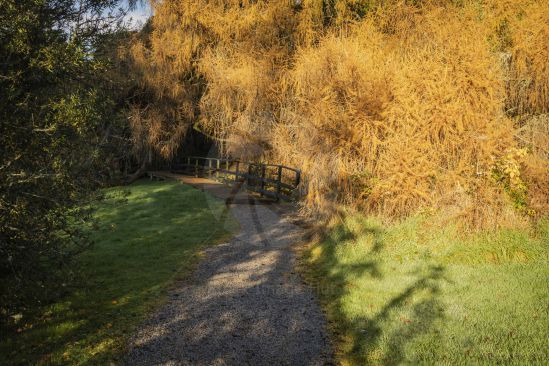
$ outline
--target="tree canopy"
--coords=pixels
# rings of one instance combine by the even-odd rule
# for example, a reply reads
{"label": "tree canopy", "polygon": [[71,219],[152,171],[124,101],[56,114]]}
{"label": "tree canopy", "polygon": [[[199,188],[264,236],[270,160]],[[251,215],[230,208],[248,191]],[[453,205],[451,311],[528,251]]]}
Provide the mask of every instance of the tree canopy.
{"label": "tree canopy", "polygon": [[[87,245],[85,237],[76,222],[89,219],[86,204],[97,187],[113,177],[120,151],[112,147],[116,132],[123,128],[116,97],[121,88],[108,80],[108,72],[111,66],[105,47],[110,38],[122,35],[117,25],[121,14],[115,7],[117,1],[107,0],[1,0],[0,6],[0,180],[0,306],[3,315],[57,291],[56,286],[44,286],[49,277],[60,273],[71,256]],[[25,291],[30,285],[33,291]]]}

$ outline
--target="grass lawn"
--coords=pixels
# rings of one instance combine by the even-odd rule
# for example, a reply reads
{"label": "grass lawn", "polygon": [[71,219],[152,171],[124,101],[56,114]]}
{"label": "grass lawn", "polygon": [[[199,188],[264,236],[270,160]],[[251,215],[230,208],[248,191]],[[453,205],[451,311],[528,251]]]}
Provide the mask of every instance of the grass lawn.
{"label": "grass lawn", "polygon": [[439,364],[446,365],[498,364],[547,364],[549,357],[549,226],[546,221],[530,232],[511,230],[477,234],[464,238],[452,226],[443,230],[430,227],[428,219],[414,218],[395,225],[384,225],[375,219],[350,215],[332,226],[327,236],[315,242],[305,251],[301,263],[308,279],[315,287],[327,312],[339,359],[345,365]]}
{"label": "grass lawn", "polygon": [[[184,277],[198,260],[201,248],[228,238],[230,232],[238,227],[234,219],[224,217],[224,203],[211,197],[200,191],[173,181],[161,182],[140,181],[123,189],[129,191],[126,202],[119,199],[124,196],[122,188],[114,188],[107,191],[107,199],[99,205],[96,214],[101,229],[93,232],[94,246],[78,258],[78,265],[81,269],[82,281],[61,300],[37,310],[34,319],[22,319],[18,330],[2,336],[0,343],[1,364],[87,364],[107,365],[118,358],[124,350],[125,341],[139,323],[144,320],[149,311],[163,301],[163,294],[175,281]],[[225,219],[223,223],[218,222],[221,218]]]}

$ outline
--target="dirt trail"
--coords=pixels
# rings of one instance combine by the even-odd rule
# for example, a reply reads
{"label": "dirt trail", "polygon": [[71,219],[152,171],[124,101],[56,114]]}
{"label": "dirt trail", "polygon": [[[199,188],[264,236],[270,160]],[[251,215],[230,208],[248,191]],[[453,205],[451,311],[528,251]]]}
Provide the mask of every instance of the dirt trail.
{"label": "dirt trail", "polygon": [[231,192],[227,187],[206,179],[177,176],[171,176],[226,200],[229,211],[240,223],[240,231],[230,242],[208,248],[192,279],[171,293],[169,301],[142,326],[131,341],[126,365],[319,365],[332,364],[332,356],[329,343],[325,330],[325,321],[318,303],[310,289],[305,286],[294,270],[295,257],[290,247],[304,231],[293,223],[279,206],[275,212],[270,206],[258,201],[244,192]]}

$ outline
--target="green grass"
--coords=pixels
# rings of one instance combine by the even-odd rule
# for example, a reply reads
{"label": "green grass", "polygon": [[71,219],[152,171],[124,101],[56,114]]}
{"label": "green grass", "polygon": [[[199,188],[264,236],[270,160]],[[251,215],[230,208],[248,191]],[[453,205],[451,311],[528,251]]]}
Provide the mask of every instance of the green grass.
{"label": "green grass", "polygon": [[446,365],[498,364],[545,364],[549,358],[549,226],[546,221],[530,232],[522,230],[504,230],[461,236],[457,229],[450,226],[443,229],[430,227],[428,219],[419,217],[409,219],[399,224],[384,225],[376,219],[350,215],[332,226],[327,235],[309,246],[304,253],[301,263],[308,279],[314,285],[328,315],[330,331],[334,337],[339,360],[345,365],[439,364]]}
{"label": "green grass", "polygon": [[200,191],[176,182],[156,182],[140,181],[128,187],[129,193],[126,200],[120,200],[124,195],[121,188],[107,190],[107,199],[99,205],[95,216],[99,223],[99,229],[91,233],[95,245],[77,259],[82,281],[69,291],[69,295],[57,302],[36,310],[34,316],[21,318],[18,329],[9,333],[0,340],[1,364],[91,364],[104,365],[116,360],[123,352],[126,339],[152,309],[161,303],[166,289],[187,274],[200,257],[200,249],[206,245],[215,243],[227,238],[236,227],[236,222],[224,214],[224,203]]}

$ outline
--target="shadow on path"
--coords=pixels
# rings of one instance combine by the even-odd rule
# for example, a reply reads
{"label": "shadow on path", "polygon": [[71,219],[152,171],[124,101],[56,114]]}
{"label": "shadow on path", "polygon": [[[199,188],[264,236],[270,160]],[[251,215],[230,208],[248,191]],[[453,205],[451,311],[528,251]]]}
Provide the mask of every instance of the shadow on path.
{"label": "shadow on path", "polygon": [[[204,258],[191,279],[169,295],[169,302],[149,319],[132,339],[126,361],[128,365],[321,365],[331,364],[331,353],[323,315],[313,293],[303,284],[298,274],[294,272],[295,257],[289,246],[302,236],[302,230],[264,205],[255,205],[255,200],[250,199],[249,204],[231,204],[231,200],[226,200],[228,210],[240,224],[240,232],[228,243],[208,248]],[[238,188],[230,194],[238,195]],[[226,216],[221,214],[220,221]]]}

